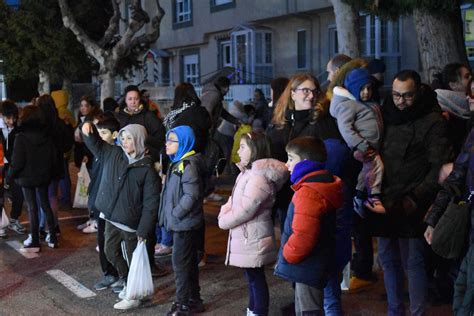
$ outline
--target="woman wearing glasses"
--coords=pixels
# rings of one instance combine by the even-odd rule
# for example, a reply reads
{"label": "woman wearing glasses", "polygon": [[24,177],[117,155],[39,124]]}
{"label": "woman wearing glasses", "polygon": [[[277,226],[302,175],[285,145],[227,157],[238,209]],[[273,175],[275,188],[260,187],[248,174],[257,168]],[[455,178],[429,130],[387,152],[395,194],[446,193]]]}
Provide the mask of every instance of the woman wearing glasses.
{"label": "woman wearing glasses", "polygon": [[[326,164],[326,169],[348,182],[344,190],[346,190],[352,186],[346,174],[348,162],[350,158],[350,151],[340,135],[336,122],[329,114],[329,102],[326,98],[325,94],[321,92],[319,83],[316,78],[309,74],[297,74],[291,78],[284,91],[278,100],[273,115],[272,121],[266,131],[272,142],[275,158],[283,162],[287,162],[286,146],[292,139],[303,136],[309,136],[322,139],[325,144],[328,158]],[[339,266],[344,266],[350,258],[351,245],[350,243],[349,234],[338,230],[337,234],[336,247],[341,250],[336,259],[334,274],[328,277],[328,285],[325,289],[325,298],[324,305],[326,314],[331,312],[341,314],[340,295],[340,288],[337,273]],[[275,205],[282,227],[285,221],[287,209],[293,193],[288,182],[277,194]],[[339,230],[350,226],[350,217],[340,216],[337,224]],[[346,206],[352,205],[352,199],[345,202],[344,210],[351,209]]]}

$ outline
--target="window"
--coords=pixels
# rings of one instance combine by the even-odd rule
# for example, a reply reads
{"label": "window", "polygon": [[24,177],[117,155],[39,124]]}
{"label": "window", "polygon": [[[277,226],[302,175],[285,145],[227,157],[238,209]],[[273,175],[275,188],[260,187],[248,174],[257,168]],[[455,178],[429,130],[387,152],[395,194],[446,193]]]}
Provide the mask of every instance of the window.
{"label": "window", "polygon": [[[338,44],[337,33],[337,29],[335,25],[331,25],[328,29],[328,33],[329,45],[328,44],[329,52],[328,51],[330,59],[331,58],[338,54]],[[362,43],[362,38],[361,41]]]}
{"label": "window", "polygon": [[220,11],[232,8],[235,8],[235,0],[210,0],[210,9],[211,13],[214,12]]}
{"label": "window", "polygon": [[220,42],[220,52],[219,50],[220,57],[219,64],[220,68],[229,67],[233,66],[232,65],[232,58],[231,51],[232,53],[231,46],[231,42],[227,40],[228,41],[224,41]]}
{"label": "window", "polygon": [[173,9],[173,29],[181,28],[186,27],[192,26],[192,0],[173,0],[172,11]]}
{"label": "window", "polygon": [[299,69],[306,68],[307,66],[307,49],[306,44],[307,40],[306,35],[306,30],[300,30],[298,31],[297,32],[297,68]]}
{"label": "window", "polygon": [[193,84],[194,85],[199,85],[199,55],[197,54],[193,54],[191,55],[187,55],[183,56],[183,78],[185,82],[188,82]]}
{"label": "window", "polygon": [[401,37],[401,24],[399,20],[392,21],[373,16],[367,15],[361,17],[361,52],[364,57],[381,59],[386,63],[385,81],[385,85],[389,85],[392,77],[400,70],[401,58],[401,51],[400,47]]}

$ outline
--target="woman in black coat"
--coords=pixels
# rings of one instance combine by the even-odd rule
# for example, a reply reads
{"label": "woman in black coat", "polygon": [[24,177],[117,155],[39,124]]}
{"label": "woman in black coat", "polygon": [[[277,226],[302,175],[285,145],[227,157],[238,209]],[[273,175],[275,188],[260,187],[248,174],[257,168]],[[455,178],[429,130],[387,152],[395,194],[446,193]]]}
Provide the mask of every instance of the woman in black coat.
{"label": "woman in black coat", "polygon": [[45,119],[42,110],[38,107],[30,105],[24,108],[20,117],[20,132],[16,137],[10,168],[7,176],[6,183],[10,183],[14,181],[22,187],[23,195],[29,211],[30,231],[30,237],[23,242],[24,246],[19,250],[23,252],[40,252],[39,229],[39,220],[38,222],[39,209],[36,198],[38,194],[41,206],[45,213],[48,222],[50,238],[48,240],[48,247],[55,248],[58,246],[53,215],[48,196],[48,186],[52,178],[53,170],[53,166],[57,163],[55,147],[51,139],[45,131]]}

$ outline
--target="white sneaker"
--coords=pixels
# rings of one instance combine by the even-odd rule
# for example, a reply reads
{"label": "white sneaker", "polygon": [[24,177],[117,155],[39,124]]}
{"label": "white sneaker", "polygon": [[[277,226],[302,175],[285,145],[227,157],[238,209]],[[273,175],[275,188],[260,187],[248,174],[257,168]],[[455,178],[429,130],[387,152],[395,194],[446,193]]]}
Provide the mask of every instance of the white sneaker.
{"label": "white sneaker", "polygon": [[28,238],[25,240],[24,240],[23,244],[24,246],[28,246],[32,244],[32,238],[31,234],[28,234]]}
{"label": "white sneaker", "polygon": [[126,286],[124,286],[122,290],[118,295],[118,298],[122,300],[126,300]]}
{"label": "white sneaker", "polygon": [[126,310],[138,307],[141,303],[140,304],[140,300],[133,300],[123,299],[123,300],[119,302],[114,305],[114,309],[125,310]]}
{"label": "white sneaker", "polygon": [[204,200],[206,202],[222,202],[224,199],[224,197],[216,193],[211,193],[211,194],[207,196]]}
{"label": "white sneaker", "polygon": [[77,228],[77,230],[81,230],[81,231],[87,227],[91,224],[92,220],[88,220],[88,221],[84,223],[79,225],[75,228]]}
{"label": "white sneaker", "polygon": [[91,221],[89,225],[82,230],[83,233],[88,233],[86,234],[92,233],[96,233],[98,230],[97,226],[97,222],[95,221]]}

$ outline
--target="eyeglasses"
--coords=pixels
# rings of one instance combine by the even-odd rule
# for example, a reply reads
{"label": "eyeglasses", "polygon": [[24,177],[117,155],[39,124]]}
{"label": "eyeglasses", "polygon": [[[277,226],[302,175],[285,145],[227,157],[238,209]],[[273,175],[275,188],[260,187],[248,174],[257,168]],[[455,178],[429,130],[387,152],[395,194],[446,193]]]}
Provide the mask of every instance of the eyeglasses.
{"label": "eyeglasses", "polygon": [[166,143],[179,143],[179,141],[177,140],[168,139],[167,138]]}
{"label": "eyeglasses", "polygon": [[413,100],[416,94],[416,92],[410,91],[412,92],[408,92],[401,94],[395,91],[392,91],[392,95],[393,99],[397,101],[403,98],[404,100],[409,101]]}
{"label": "eyeglasses", "polygon": [[309,95],[310,92],[311,94],[312,92],[313,96],[318,96],[319,94],[319,90],[317,89],[311,90],[313,89],[305,88],[297,88],[293,90],[296,91],[302,91],[304,95]]}

